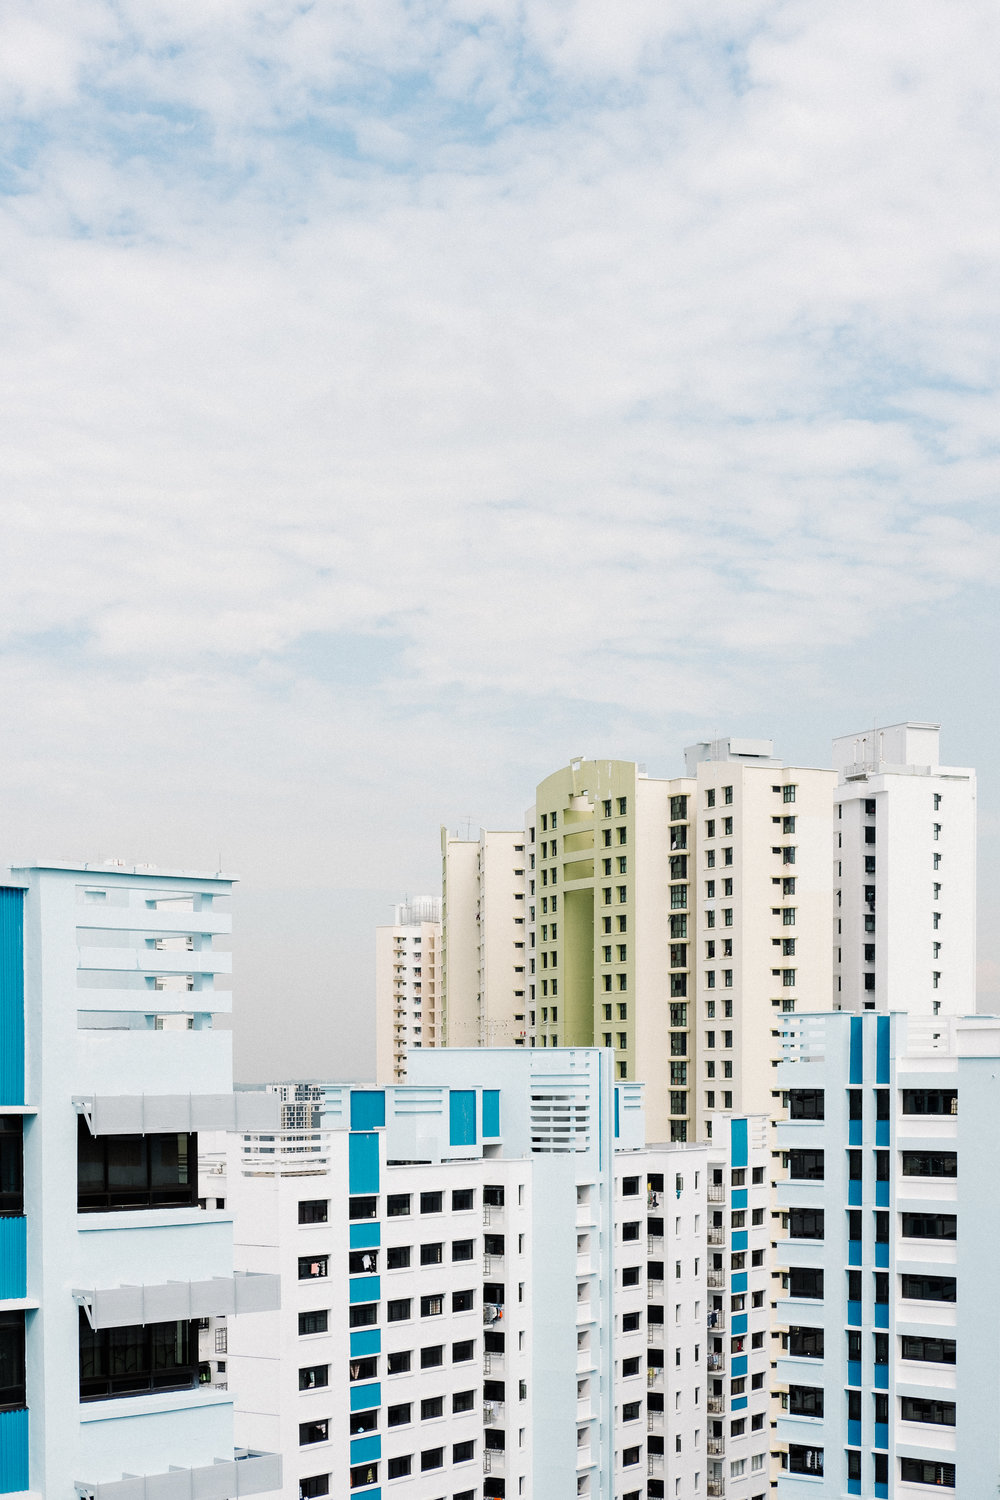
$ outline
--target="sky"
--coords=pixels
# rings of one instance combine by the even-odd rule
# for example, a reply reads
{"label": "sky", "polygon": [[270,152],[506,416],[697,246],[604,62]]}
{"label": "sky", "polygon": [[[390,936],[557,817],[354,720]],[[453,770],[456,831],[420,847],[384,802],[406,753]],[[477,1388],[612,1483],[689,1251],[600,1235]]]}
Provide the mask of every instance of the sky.
{"label": "sky", "polygon": [[6,857],[137,861],[237,873],[237,1069],[244,1079],[368,1070],[374,927],[401,897],[439,888],[439,824],[516,826],[538,780],[574,755],[624,756],[677,775],[684,745],[711,734],[767,734],[789,762],[829,764],[831,736],[908,717],[942,722],[944,759],[980,772],[981,1004],[1000,1003],[1000,848],[996,596],[1000,565],[1000,213],[998,209],[1000,10],[987,0],[841,0],[134,0],[7,0],[0,14],[0,805]]}

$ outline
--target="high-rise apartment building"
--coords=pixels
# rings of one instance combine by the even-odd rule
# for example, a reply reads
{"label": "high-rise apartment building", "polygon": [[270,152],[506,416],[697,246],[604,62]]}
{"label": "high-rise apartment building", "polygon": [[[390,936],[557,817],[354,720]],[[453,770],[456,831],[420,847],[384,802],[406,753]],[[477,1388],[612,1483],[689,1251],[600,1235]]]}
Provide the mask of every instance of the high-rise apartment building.
{"label": "high-rise apartment building", "polygon": [[692,909],[688,862],[693,858],[692,779],[652,780],[635,762],[575,760],[540,783],[528,818],[529,1036],[532,1047],[602,1046],[613,1051],[616,1078],[647,1081],[646,1106],[651,1139],[687,1140],[691,1117],[689,1085],[694,1064],[689,1001],[693,950]]}
{"label": "high-rise apartment building", "polygon": [[707,1135],[710,1115],[721,1112],[774,1114],[774,1069],[781,1056],[781,1020],[789,1011],[829,1009],[833,1001],[829,941],[833,897],[829,865],[834,777],[831,771],[787,766],[774,756],[771,741],[729,739],[695,745],[686,751],[687,771],[695,783],[691,803],[693,853],[688,863],[693,930],[692,963],[696,1026],[698,1135]]}
{"label": "high-rise apartment building", "polygon": [[443,1046],[442,935],[441,898],[421,897],[396,905],[393,924],[376,928],[376,1076],[380,1082],[402,1081],[406,1076],[409,1049]]}
{"label": "high-rise apartment building", "polygon": [[789,1111],[777,1132],[787,1177],[780,1187],[784,1237],[777,1250],[787,1296],[779,1303],[782,1349],[777,1372],[782,1411],[776,1434],[780,1450],[779,1498],[856,1495],[915,1500],[932,1494],[988,1495],[997,1488],[996,1414],[1000,1400],[1000,1309],[989,1291],[1000,1233],[1000,1210],[993,1190],[1000,1109],[1000,1019],[864,1014],[789,1017],[780,1082]]}
{"label": "high-rise apartment building", "polygon": [[231,1215],[199,1191],[198,1131],[275,1126],[278,1101],[261,1093],[231,1091],[231,1032],[214,1023],[231,1009],[230,955],[217,940],[230,933],[229,880],[175,872],[51,865],[5,870],[0,877],[0,1492],[88,1500],[141,1500],[155,1496],[232,1497],[273,1491],[280,1483],[280,1459],[255,1441],[234,1449],[232,1394],[217,1384],[200,1382],[199,1319],[279,1304],[274,1277],[234,1275]]}
{"label": "high-rise apartment building", "polygon": [[452,1050],[413,1054],[409,1083],[383,1089],[327,1086],[321,1151],[308,1160],[266,1135],[233,1142],[229,1186],[241,1263],[282,1276],[282,1310],[236,1320],[229,1332],[228,1373],[238,1393],[237,1432],[272,1445],[286,1461],[283,1500],[342,1494],[459,1500],[687,1497],[706,1497],[711,1456],[706,1437],[708,1344],[721,1320],[709,1311],[705,1259],[707,1148],[645,1145],[640,1086],[614,1083],[607,1052],[567,1048],[556,1052]]}
{"label": "high-rise apartment building", "polygon": [[939,765],[939,725],[907,722],[842,737],[834,741],[834,761],[837,772],[834,863],[836,906],[834,914],[835,1002],[845,1010],[905,1011],[927,1015],[972,1013],[975,1009],[975,949],[976,927],[975,848],[976,787],[974,770]]}
{"label": "high-rise apartment building", "polygon": [[524,831],[481,830],[476,838],[458,838],[442,827],[442,1000],[444,1044],[450,1047],[483,1047],[523,1045],[525,1034],[526,971],[528,967],[526,905],[526,841]]}

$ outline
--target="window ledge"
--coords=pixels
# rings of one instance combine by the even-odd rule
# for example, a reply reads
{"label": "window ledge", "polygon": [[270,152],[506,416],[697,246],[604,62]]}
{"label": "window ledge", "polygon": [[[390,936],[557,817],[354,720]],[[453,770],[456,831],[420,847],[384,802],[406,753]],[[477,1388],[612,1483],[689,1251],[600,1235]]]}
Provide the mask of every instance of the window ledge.
{"label": "window ledge", "polygon": [[115,1231],[129,1229],[165,1228],[192,1225],[233,1223],[233,1215],[231,1211],[215,1210],[203,1210],[196,1208],[143,1208],[127,1210],[99,1210],[76,1215],[78,1232],[95,1231]]}
{"label": "window ledge", "polygon": [[167,1413],[208,1406],[233,1406],[235,1395],[207,1386],[177,1391],[157,1393],[153,1392],[79,1403],[80,1424]]}

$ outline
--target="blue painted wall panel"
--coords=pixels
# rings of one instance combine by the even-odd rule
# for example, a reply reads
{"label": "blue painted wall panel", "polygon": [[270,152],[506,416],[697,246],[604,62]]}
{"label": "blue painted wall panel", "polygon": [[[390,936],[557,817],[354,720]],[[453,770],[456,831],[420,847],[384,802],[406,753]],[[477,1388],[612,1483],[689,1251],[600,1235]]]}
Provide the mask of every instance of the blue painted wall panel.
{"label": "blue painted wall panel", "polygon": [[734,1378],[744,1377],[747,1374],[748,1360],[746,1355],[733,1357],[731,1367],[731,1373]]}
{"label": "blue painted wall panel", "polygon": [[350,1445],[350,1461],[352,1465],[378,1460],[381,1456],[381,1439],[379,1433],[352,1439]]}
{"label": "blue painted wall panel", "polygon": [[744,1272],[732,1273],[730,1291],[735,1294],[744,1293],[748,1290],[748,1272]]}
{"label": "blue painted wall panel", "polygon": [[0,1493],[9,1493],[29,1490],[28,1410],[22,1409],[0,1411]]}
{"label": "blue painted wall panel", "polygon": [[384,1091],[369,1091],[353,1090],[350,1097],[350,1129],[356,1131],[368,1131],[385,1125],[386,1111]]}
{"label": "blue painted wall panel", "polygon": [[354,1411],[370,1409],[381,1405],[381,1387],[379,1381],[370,1384],[360,1385],[353,1385],[350,1390],[350,1409]]}
{"label": "blue painted wall panel", "polygon": [[376,1328],[352,1331],[350,1335],[350,1354],[352,1358],[374,1355],[381,1352],[381,1331]]}
{"label": "blue painted wall panel", "polygon": [[745,1210],[748,1205],[748,1191],[745,1189],[733,1189],[731,1196],[731,1208],[735,1210]]}
{"label": "blue painted wall panel", "polygon": [[731,1165],[735,1168],[746,1167],[748,1163],[748,1124],[746,1119],[733,1118],[731,1122]]}
{"label": "blue painted wall panel", "polygon": [[474,1090],[459,1090],[451,1089],[449,1095],[449,1141],[452,1146],[464,1146],[475,1145],[477,1141],[476,1124],[476,1095]]}
{"label": "blue painted wall panel", "polygon": [[349,1282],[349,1300],[350,1304],[374,1302],[380,1299],[380,1276],[364,1276],[352,1278]]}
{"label": "blue painted wall panel", "polygon": [[887,1015],[877,1017],[876,1074],[876,1083],[881,1085],[890,1084],[890,1039],[891,1017]]}
{"label": "blue painted wall panel", "polygon": [[741,1231],[734,1231],[732,1234],[731,1249],[736,1252],[741,1251],[746,1251],[748,1247],[748,1233],[745,1229]]}
{"label": "blue painted wall panel", "polygon": [[26,1221],[24,1217],[0,1217],[0,1299],[26,1297]]}
{"label": "blue painted wall panel", "polygon": [[359,1249],[380,1247],[380,1223],[371,1221],[361,1221],[350,1224],[350,1231],[349,1244],[351,1249]]}
{"label": "blue painted wall panel", "polygon": [[24,984],[23,961],[23,890],[3,887],[0,891],[0,1104],[24,1105]]}
{"label": "blue painted wall panel", "polygon": [[863,1081],[864,1027],[864,1018],[860,1016],[852,1016],[850,1020],[850,1043],[849,1082],[853,1085],[860,1085]]}
{"label": "blue painted wall panel", "polygon": [[484,1138],[495,1138],[501,1135],[500,1111],[500,1090],[484,1090],[482,1096],[482,1134]]}
{"label": "blue painted wall panel", "polygon": [[379,1135],[372,1133],[351,1133],[349,1137],[349,1190],[352,1195],[362,1195],[377,1194],[379,1190]]}

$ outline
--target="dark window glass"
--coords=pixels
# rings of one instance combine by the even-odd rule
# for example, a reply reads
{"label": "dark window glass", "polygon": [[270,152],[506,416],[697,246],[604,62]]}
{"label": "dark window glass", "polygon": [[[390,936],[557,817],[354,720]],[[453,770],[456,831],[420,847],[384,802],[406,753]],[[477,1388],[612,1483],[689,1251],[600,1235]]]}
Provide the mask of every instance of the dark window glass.
{"label": "dark window glass", "polygon": [[956,1417],[956,1403],[949,1401],[915,1397],[903,1395],[901,1399],[901,1416],[903,1420],[935,1425],[955,1426]]}
{"label": "dark window glass", "polygon": [[300,1312],[298,1316],[298,1331],[300,1335],[319,1333],[324,1333],[328,1331],[328,1309]]}
{"label": "dark window glass", "polygon": [[452,1241],[452,1260],[457,1262],[462,1261],[471,1261],[474,1257],[474,1240]]}
{"label": "dark window glass", "polygon": [[328,1386],[329,1382],[329,1368],[327,1364],[299,1368],[299,1387],[300,1391],[312,1390]]}
{"label": "dark window glass", "polygon": [[475,1398],[475,1393],[473,1389],[461,1392],[455,1392],[452,1398],[452,1411],[458,1413],[474,1410]]}
{"label": "dark window glass", "polygon": [[444,1310],[444,1294],[431,1294],[420,1298],[420,1317],[432,1317],[442,1315]]}
{"label": "dark window glass", "polygon": [[848,1150],[849,1179],[853,1181],[858,1181],[862,1180],[863,1170],[863,1153],[859,1150]]}
{"label": "dark window glass", "polygon": [[460,1442],[453,1444],[453,1463],[471,1461],[475,1455],[475,1444],[474,1440],[465,1440]]}
{"label": "dark window glass", "polygon": [[822,1387],[815,1387],[796,1385],[790,1385],[788,1392],[788,1410],[791,1415],[795,1415],[815,1417],[824,1417],[824,1391]]}
{"label": "dark window glass", "polygon": [[23,1311],[0,1312],[0,1409],[22,1408],[26,1405],[25,1386],[25,1324]]}
{"label": "dark window glass", "polygon": [[363,1411],[352,1413],[350,1417],[349,1430],[352,1435],[362,1434],[377,1430],[378,1424],[378,1408],[372,1408]]}
{"label": "dark window glass", "polygon": [[349,1360],[349,1377],[351,1382],[360,1382],[376,1379],[378,1374],[378,1357],[364,1357]]}
{"label": "dark window glass", "polygon": [[443,1345],[424,1347],[420,1352],[420,1365],[422,1369],[438,1367],[443,1364]]}
{"label": "dark window glass", "polygon": [[374,1248],[350,1251],[348,1259],[348,1268],[350,1276],[365,1275],[374,1275],[378,1269],[378,1260],[379,1250]]}
{"label": "dark window glass", "polygon": [[[474,1358],[475,1340],[461,1340],[452,1344],[452,1363],[466,1362]],[[487,1334],[483,1337],[488,1340],[493,1335]],[[489,1348],[488,1343],[485,1347]]]}
{"label": "dark window glass", "polygon": [[326,1223],[328,1219],[328,1200],[301,1200],[298,1206],[298,1223],[305,1224]]}
{"label": "dark window glass", "polygon": [[956,1364],[956,1341],[952,1339],[945,1339],[924,1336],[904,1335],[902,1339],[902,1358],[909,1360],[937,1363]]}
{"label": "dark window glass", "polygon": [[401,1403],[387,1407],[387,1425],[390,1427],[409,1424],[411,1420],[411,1403]]}
{"label": "dark window glass", "polygon": [[483,1189],[483,1202],[487,1205],[500,1207],[504,1206],[504,1188],[502,1184],[497,1185],[485,1185]]}
{"label": "dark window glass", "polygon": [[302,1257],[298,1257],[298,1280],[324,1279],[328,1276],[329,1268],[329,1257],[323,1254]]}
{"label": "dark window glass", "polygon": [[462,1312],[472,1310],[474,1305],[474,1292],[471,1290],[460,1290],[452,1293],[452,1312]]}
{"label": "dark window glass", "polygon": [[949,1463],[941,1463],[904,1456],[900,1460],[900,1476],[904,1481],[949,1488],[955,1488],[956,1480],[956,1465]]}
{"label": "dark window glass", "polygon": [[386,1212],[388,1217],[408,1216],[411,1211],[409,1194],[392,1194],[387,1196],[386,1203]]}
{"label": "dark window glass", "polygon": [[412,1454],[388,1459],[387,1467],[387,1478],[391,1479],[410,1476],[412,1467]]}
{"label": "dark window glass", "polygon": [[822,1476],[823,1470],[824,1449],[802,1445],[789,1444],[788,1453],[788,1470],[792,1473]]}
{"label": "dark window glass", "polygon": [[876,1089],[876,1116],[877,1120],[888,1120],[890,1117],[890,1091],[887,1089]]}
{"label": "dark window glass", "polygon": [[0,1214],[19,1215],[23,1214],[23,1125],[21,1116],[0,1116]]}
{"label": "dark window glass", "polygon": [[793,1297],[822,1299],[823,1295],[823,1269],[804,1267],[794,1267],[789,1269],[789,1295]]}
{"label": "dark window glass", "polygon": [[793,1149],[788,1153],[789,1167],[789,1178],[797,1180],[822,1180],[824,1176],[824,1150],[803,1150]]}
{"label": "dark window glass", "polygon": [[890,1181],[890,1153],[887,1151],[875,1151],[876,1173],[876,1181]]}
{"label": "dark window glass", "polygon": [[398,1351],[387,1356],[387,1370],[390,1375],[408,1372],[411,1368],[412,1351]]}
{"label": "dark window glass", "polygon": [[439,1242],[424,1244],[420,1245],[420,1264],[423,1266],[442,1263],[443,1254],[443,1245]]}
{"label": "dark window glass", "polygon": [[82,1115],[78,1120],[78,1211],[83,1212],[164,1207],[194,1207],[198,1201],[197,1178],[197,1135],[192,1133],[151,1134],[142,1136],[118,1135],[92,1136]]}
{"label": "dark window glass", "polygon": [[903,1151],[902,1156],[902,1171],[904,1176],[920,1176],[946,1178],[957,1178],[957,1152],[923,1152]]}
{"label": "dark window glass", "polygon": [[824,1211],[820,1209],[799,1208],[789,1210],[789,1238],[812,1239],[822,1239],[824,1235]]}
{"label": "dark window glass", "polygon": [[425,1472],[443,1467],[444,1457],[444,1451],[442,1447],[439,1447],[421,1452],[421,1471]]}
{"label": "dark window glass", "polygon": [[[351,1488],[357,1488],[376,1483],[378,1479],[378,1464],[374,1462],[352,1467],[350,1471],[350,1482]],[[309,1441],[320,1441],[326,1439],[312,1439]]]}
{"label": "dark window glass", "polygon": [[452,1191],[452,1211],[458,1211],[471,1210],[474,1206],[474,1190],[470,1189]]}
{"label": "dark window glass", "polygon": [[824,1330],[820,1328],[793,1326],[789,1330],[789,1353],[794,1357],[822,1358],[824,1351]]}
{"label": "dark window glass", "polygon": [[443,1195],[440,1191],[424,1192],[420,1194],[420,1214],[434,1214],[442,1212],[443,1202]]}
{"label": "dark window glass", "polygon": [[360,1196],[349,1198],[349,1219],[354,1220],[373,1219],[377,1217],[377,1198],[373,1196]]}
{"label": "dark window glass", "polygon": [[849,1104],[849,1118],[852,1120],[861,1120],[863,1117],[863,1098],[862,1091],[857,1089],[848,1090]]}
{"label": "dark window glass", "polygon": [[330,1481],[330,1474],[319,1475],[301,1478],[299,1482],[299,1494],[300,1500],[316,1500],[316,1498],[329,1495]]}
{"label": "dark window glass", "polygon": [[392,1299],[387,1302],[387,1322],[403,1321],[409,1319],[411,1315],[411,1299],[405,1298],[403,1299]]}
{"label": "dark window glass", "polygon": [[904,1298],[919,1300],[926,1300],[946,1302],[956,1302],[956,1278],[948,1276],[903,1274],[901,1291]]}
{"label": "dark window glass", "polygon": [[789,1115],[791,1119],[808,1120],[820,1120],[824,1118],[824,1091],[820,1089],[789,1089]]}
{"label": "dark window glass", "polygon": [[378,1303],[371,1303],[367,1304],[353,1304],[349,1310],[349,1326],[353,1328],[373,1326],[378,1322]]}
{"label": "dark window glass", "polygon": [[957,1218],[955,1214],[926,1214],[902,1213],[902,1237],[912,1238],[956,1240]]}
{"label": "dark window glass", "polygon": [[904,1115],[953,1115],[957,1113],[957,1089],[902,1089],[902,1111]]}
{"label": "dark window glass", "polygon": [[421,1399],[421,1420],[427,1420],[439,1417],[443,1415],[443,1397],[439,1396]]}
{"label": "dark window glass", "polygon": [[79,1314],[80,1400],[86,1401],[149,1391],[186,1389],[198,1385],[198,1321],[178,1321],[92,1330],[81,1307]]}
{"label": "dark window glass", "polygon": [[386,1269],[402,1269],[410,1266],[411,1254],[411,1246],[403,1247],[388,1247],[386,1251]]}

